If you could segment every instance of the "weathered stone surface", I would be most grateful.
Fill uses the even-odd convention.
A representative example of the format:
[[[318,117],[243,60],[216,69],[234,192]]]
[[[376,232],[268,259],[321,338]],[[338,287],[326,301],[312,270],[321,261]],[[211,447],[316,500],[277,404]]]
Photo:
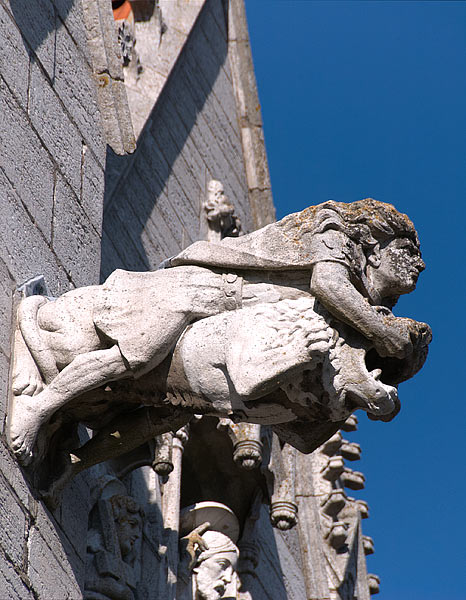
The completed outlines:
[[[104,3],[96,3],[91,0],[83,0],[83,20],[87,30],[88,46],[95,82],[97,89],[93,91],[92,101],[95,97],[94,113],[99,113],[102,130],[95,139],[101,143],[105,140],[117,154],[123,154],[127,152],[133,152],[135,148],[135,141],[124,83],[121,60],[118,47],[116,29],[110,4]],[[86,95],[79,100],[86,100]],[[100,153],[92,146],[95,152]]]
[[[14,282],[5,264],[0,257],[0,320],[3,326],[0,330],[0,348],[6,356],[9,356],[11,351],[11,330],[10,326],[13,322],[12,307],[14,287]]]
[[[0,533],[0,546],[13,564],[20,569],[22,565],[26,531],[27,525],[26,514],[22,508],[18,503],[7,483],[0,472],[0,514],[2,514]]]
[[[66,535],[77,556],[82,559],[86,556],[87,533],[87,526],[90,508],[90,492],[88,480],[89,478],[88,473],[78,476],[64,492],[63,501],[60,508],[60,525],[64,534]]]
[[[275,219],[275,210],[273,204],[263,134],[259,100],[252,62],[244,3],[233,1],[229,3],[228,33],[229,37],[229,57],[232,79],[236,98],[238,117],[241,127],[242,150],[247,170],[247,181],[252,218],[256,228],[271,222]]]
[[[32,63],[30,78],[29,107],[28,111],[32,123],[43,143],[52,156],[60,170],[77,195],[80,193],[81,181],[81,134],[71,121],[70,117],[63,108],[62,104],[37,65]],[[66,131],[66,135],[62,134]]]
[[[39,228],[34,226],[33,222],[27,213],[20,199],[0,168],[0,184],[3,194],[0,215],[4,234],[0,237],[0,251],[6,266],[18,285],[39,274],[44,274],[51,295],[58,295],[70,289],[70,283],[62,266],[55,255],[51,251],[46,239]],[[51,215],[53,199],[53,194],[50,198],[50,220]],[[35,182],[33,178],[32,182],[33,186]]]
[[[52,0],[58,14],[57,27],[60,26],[59,22],[61,21],[68,31],[81,51],[85,56],[89,64],[91,64],[91,57],[88,47],[86,30],[83,26],[83,16],[82,3],[71,0]]]
[[[0,38],[2,42],[0,46],[0,73],[24,110],[27,108],[28,94],[29,60],[29,55],[20,33],[9,14],[1,5],[0,8]]]
[[[3,80],[0,77],[0,128],[3,133],[0,139],[0,152],[2,157],[1,168],[15,189],[19,196],[27,206],[30,213],[48,241],[51,236],[51,222],[53,191],[53,164],[37,136],[31,128],[27,118],[15,99],[10,93]],[[17,160],[20,155],[22,160]]]
[[[71,600],[83,597],[78,581],[82,576],[83,565],[68,550],[65,554],[61,549],[63,542],[56,537],[53,543],[54,552],[50,547],[52,541],[45,538],[35,525],[30,532],[28,542],[28,577],[39,600],[51,600],[51,590],[60,590],[61,597]],[[75,569],[77,565],[81,571],[75,574],[70,566],[70,562],[74,562]],[[58,557],[55,552],[61,553]]]
[[[0,432],[4,433],[5,417],[7,409],[8,398],[10,386],[9,377],[9,373],[10,361],[0,349],[0,394],[1,392],[0,401]],[[0,446],[0,447],[3,452],[3,446]],[[0,459],[1,457],[1,450],[0,452]]]
[[[68,113],[73,116],[73,120],[88,146],[90,146],[101,164],[104,165],[105,149],[105,141],[102,135],[102,122],[97,102],[96,85],[89,66],[71,38],[65,28],[59,28],[56,33],[57,39],[57,62],[53,87],[63,103]]]
[[[34,595],[28,588],[10,562],[0,554],[0,590],[4,598],[10,600],[34,600]]]
[[[3,476],[6,480],[11,489],[12,488],[26,511],[29,507],[29,502],[30,494],[29,489],[21,470],[11,456],[9,451],[2,441],[0,441],[0,451],[1,471]],[[2,363],[0,373],[8,372]]]
[[[103,211],[103,204],[102,191],[104,188],[104,170],[95,157],[93,153],[87,146],[82,145],[81,168],[81,182],[80,201],[84,211],[97,233],[100,233],[102,229]]]
[[[100,238],[87,217],[70,187],[58,174],[55,189],[53,224],[53,244],[54,250],[62,264],[66,265],[66,269],[74,285],[87,285],[98,282],[100,267]]]
[[[56,61],[55,31],[56,23],[54,8],[50,0],[39,0],[36,2],[19,2],[6,0],[6,5],[12,16],[25,41],[25,44],[41,63],[50,78],[53,79],[55,73]]]

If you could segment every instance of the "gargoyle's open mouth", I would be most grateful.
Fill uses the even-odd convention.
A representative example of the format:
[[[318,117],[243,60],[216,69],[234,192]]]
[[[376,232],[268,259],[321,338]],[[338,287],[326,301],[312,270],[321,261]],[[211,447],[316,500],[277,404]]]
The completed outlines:
[[[374,348],[366,352],[365,360],[366,366],[369,372],[376,370],[380,370],[379,380],[386,384],[395,386],[401,381],[400,377],[404,361],[393,357],[381,357]]]
[[[402,360],[394,357],[382,357],[377,353],[375,349],[371,349],[366,353],[365,360],[366,365],[369,372],[380,368],[381,372],[379,379],[384,383],[389,385],[396,386],[400,383],[409,379],[419,370],[424,363],[427,355],[427,347],[426,347]]]

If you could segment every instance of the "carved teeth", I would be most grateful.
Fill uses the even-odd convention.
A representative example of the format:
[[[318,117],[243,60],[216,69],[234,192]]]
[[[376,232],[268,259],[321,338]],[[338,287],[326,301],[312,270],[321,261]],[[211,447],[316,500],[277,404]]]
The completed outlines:
[[[370,374],[375,380],[379,380],[382,373],[382,369],[378,368],[371,371]]]

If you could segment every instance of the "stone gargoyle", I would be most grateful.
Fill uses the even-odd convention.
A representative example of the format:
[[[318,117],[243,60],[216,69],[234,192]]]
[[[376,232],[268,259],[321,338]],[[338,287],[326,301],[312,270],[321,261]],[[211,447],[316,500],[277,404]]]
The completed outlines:
[[[330,201],[295,214],[239,238],[226,238],[218,242],[196,242],[154,272],[139,273],[116,270],[103,285],[75,289],[52,301],[39,295],[26,298],[19,304],[14,352],[13,393],[9,409],[9,444],[20,462],[26,466],[43,462],[52,453],[67,457],[57,487],[84,468],[128,451],[159,434],[182,427],[196,413],[271,425],[280,438],[303,452],[310,452],[331,436],[354,410],[363,409],[374,419],[390,420],[399,410],[397,384],[413,376],[423,366],[432,334],[426,324],[394,316],[391,309],[401,295],[413,291],[424,265],[420,254],[418,237],[411,221],[389,204],[367,199],[349,204]],[[82,422],[96,432],[81,448],[70,430]]]

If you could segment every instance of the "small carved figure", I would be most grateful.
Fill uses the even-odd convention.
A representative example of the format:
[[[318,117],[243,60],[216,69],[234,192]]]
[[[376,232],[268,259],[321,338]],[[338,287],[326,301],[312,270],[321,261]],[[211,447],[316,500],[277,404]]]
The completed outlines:
[[[395,386],[418,371],[425,359],[431,332],[427,325],[392,315],[391,309],[400,295],[411,292],[423,267],[417,235],[411,221],[391,206],[370,199],[348,204],[331,201],[302,211],[244,237],[195,243],[170,261],[172,267],[149,273],[114,272],[103,285],[76,289],[51,302],[37,295],[25,299],[19,306],[9,430],[10,445],[24,465],[45,455],[51,433],[60,428],[60,420],[85,422],[99,431],[86,450],[73,451],[74,471],[129,449],[158,434],[183,426],[194,412],[272,425],[283,440],[308,453],[335,432],[325,429],[311,443],[301,439],[323,422],[338,422],[359,407],[379,418],[389,419],[399,410]],[[124,412],[118,424],[108,422]],[[134,411],[140,405],[155,407]]]
[[[215,180],[211,180],[208,185],[207,192],[207,198],[203,205],[209,226],[208,241],[212,242],[219,241],[225,237],[229,236],[234,237],[238,236],[241,230],[241,224],[239,219],[234,213],[234,207],[229,200],[225,193],[223,184],[219,181]]]
[[[239,555],[239,551],[235,543],[238,533],[239,527],[235,516],[228,507],[218,503],[203,502],[184,510],[181,526],[183,531],[193,515],[198,516],[202,514],[209,514],[212,522],[205,522],[197,527],[180,540],[181,552],[181,560],[178,571],[179,575],[179,583],[177,597],[181,600],[219,600],[225,597],[236,597],[236,583],[235,576]]]
[[[108,498],[103,497],[99,499],[91,512],[91,527],[88,534],[85,591],[84,596],[85,600],[134,600],[137,581],[136,569],[138,556],[137,552],[142,534],[142,525],[144,514],[138,503],[132,497],[122,494],[116,494]]]
[[[214,532],[208,531],[202,535],[208,548],[200,554],[193,568],[195,587],[195,600],[218,600],[224,597],[228,586],[232,581],[233,575],[236,570],[239,552],[237,548],[227,536],[219,532]]]

